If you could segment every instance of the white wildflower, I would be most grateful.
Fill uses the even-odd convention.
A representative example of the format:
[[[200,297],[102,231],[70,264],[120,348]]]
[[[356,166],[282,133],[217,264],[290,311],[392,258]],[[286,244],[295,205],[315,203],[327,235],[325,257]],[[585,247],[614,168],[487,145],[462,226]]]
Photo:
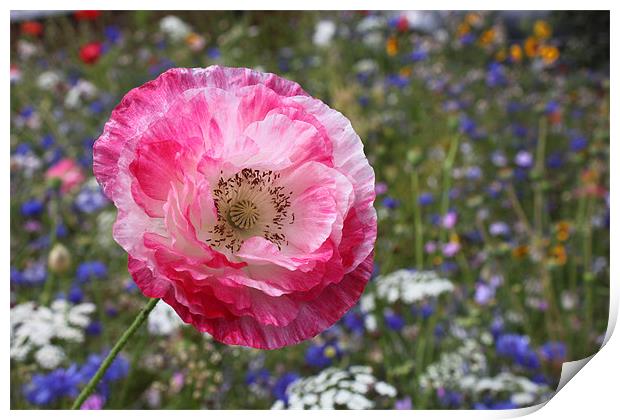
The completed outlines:
[[[396,397],[397,393],[396,389],[391,385],[381,381],[375,384],[375,391],[381,395],[392,397]]]
[[[184,40],[191,32],[192,30],[191,26],[178,17],[172,15],[168,15],[161,19],[159,26],[160,30],[176,42]]]
[[[321,47],[330,45],[332,39],[336,32],[336,25],[333,21],[327,20],[320,20],[316,25],[314,34],[313,39],[314,44]]]
[[[79,343],[84,341],[84,334],[82,330],[90,321],[89,315],[95,311],[95,305],[91,303],[84,303],[73,306],[63,300],[56,300],[50,307],[38,306],[33,302],[22,303],[12,308],[10,315],[11,341],[10,355],[13,360],[24,361],[31,352],[36,350],[35,359],[42,367],[57,366],[64,358],[62,351],[51,344],[52,340],[57,339]]]
[[[65,359],[65,354],[63,350],[59,347],[54,345],[45,345],[38,350],[35,354],[35,359],[38,364],[42,367],[48,369],[53,369],[59,366],[61,362]]]
[[[90,82],[82,79],[80,79],[75,85],[70,88],[65,97],[65,106],[71,109],[76,108],[82,104],[82,100],[87,100],[94,99],[98,92],[96,86]]]
[[[439,277],[434,271],[417,271],[401,269],[387,275],[379,276],[376,280],[376,289],[375,294],[377,298],[392,303],[399,301],[409,304],[422,300],[428,297],[435,297],[447,292],[451,292],[455,289],[453,285],[449,280]],[[365,299],[370,300],[367,296]]]
[[[33,173],[37,171],[42,165],[41,160],[32,152],[30,151],[25,154],[16,154],[12,155],[10,161],[11,167],[18,170],[23,171],[24,175],[28,178],[32,177]]]
[[[372,375],[372,369],[367,366],[353,366],[346,369],[330,368],[324,370],[315,376],[299,379],[289,385],[286,392],[288,396],[288,409],[332,409],[337,408],[360,409],[368,409],[375,408],[379,399],[396,397],[397,391],[393,386],[379,380]],[[286,407],[282,401],[277,401],[271,409],[281,409]]]
[[[53,71],[45,71],[38,76],[37,81],[37,86],[44,90],[49,90],[53,89],[60,83],[61,79],[58,73]]]
[[[164,302],[159,302],[148,317],[148,330],[152,335],[167,336],[172,334],[176,331],[183,325],[183,322],[173,308]]]

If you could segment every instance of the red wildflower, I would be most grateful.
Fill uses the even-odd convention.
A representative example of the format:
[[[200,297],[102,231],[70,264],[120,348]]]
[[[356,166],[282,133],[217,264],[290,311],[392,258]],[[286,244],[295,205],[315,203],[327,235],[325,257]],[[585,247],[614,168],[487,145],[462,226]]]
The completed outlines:
[[[101,54],[102,46],[100,42],[93,42],[86,44],[81,47],[79,53],[80,58],[84,63],[89,64],[93,64],[98,61]]]

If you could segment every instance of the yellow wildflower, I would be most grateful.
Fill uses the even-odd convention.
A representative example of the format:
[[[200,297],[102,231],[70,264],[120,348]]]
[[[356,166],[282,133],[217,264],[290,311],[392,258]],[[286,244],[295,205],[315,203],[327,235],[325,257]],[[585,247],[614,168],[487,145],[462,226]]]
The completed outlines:
[[[399,73],[401,77],[407,77],[411,76],[412,72],[412,70],[411,66],[406,66],[402,68]]]
[[[552,254],[553,262],[556,264],[560,265],[564,265],[565,264],[567,260],[567,256],[565,248],[561,245],[558,245],[552,248]]]
[[[540,49],[539,54],[545,63],[549,65],[555,63],[559,57],[559,52],[558,48],[554,46],[544,45],[540,47]]]
[[[518,44],[513,44],[510,48],[510,56],[513,62],[519,62],[522,60],[523,56],[523,51],[520,45]]]
[[[495,31],[494,27],[483,32],[480,37],[480,41],[481,45],[486,46],[491,44],[495,40],[496,34],[496,29]]]
[[[561,242],[567,241],[570,235],[570,225],[567,221],[562,221],[557,224],[556,228],[557,230],[556,235],[556,239]]]
[[[551,27],[548,22],[541,20],[537,20],[534,25],[534,34],[536,38],[544,40],[544,39],[548,39],[551,35],[552,31]]]
[[[457,28],[457,33],[458,37],[462,37],[464,35],[468,34],[471,30],[471,29],[470,25],[464,22],[463,21]]]
[[[479,13],[475,12],[471,12],[467,14],[465,18],[465,22],[469,25],[474,26],[474,27],[480,25],[482,22],[482,17]]]
[[[398,42],[396,38],[394,37],[389,37],[386,43],[386,51],[389,56],[393,56],[397,54],[398,52]]]
[[[516,259],[520,259],[527,255],[529,251],[529,250],[528,246],[524,245],[520,245],[512,250],[512,256]]]
[[[498,50],[495,55],[495,60],[499,62],[501,62],[505,61],[507,56],[506,54],[506,50],[503,48],[499,50]]]
[[[532,58],[536,56],[538,51],[538,41],[533,37],[528,37],[525,42],[524,47],[525,52],[528,57]]]

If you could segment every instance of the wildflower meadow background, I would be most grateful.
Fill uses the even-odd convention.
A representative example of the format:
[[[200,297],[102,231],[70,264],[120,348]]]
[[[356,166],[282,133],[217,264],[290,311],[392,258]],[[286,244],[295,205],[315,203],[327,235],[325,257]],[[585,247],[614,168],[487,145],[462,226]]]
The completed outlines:
[[[378,238],[375,251],[375,273],[359,303],[333,327],[306,343],[269,352],[220,344],[183,323],[165,303],[161,301],[81,408],[102,409],[249,409],[288,408],[503,409],[529,406],[548,400],[555,392],[563,362],[583,358],[598,351],[608,323],[609,287],[609,12],[117,12],[78,11],[14,20],[11,25],[11,270],[11,409],[67,409],[110,349],[146,302],[127,273],[127,256],[110,235],[117,212],[98,187],[92,172],[92,147],[112,109],[127,91],[173,67],[240,66],[272,72],[297,82],[308,92],[348,116],[360,137],[377,179]]]

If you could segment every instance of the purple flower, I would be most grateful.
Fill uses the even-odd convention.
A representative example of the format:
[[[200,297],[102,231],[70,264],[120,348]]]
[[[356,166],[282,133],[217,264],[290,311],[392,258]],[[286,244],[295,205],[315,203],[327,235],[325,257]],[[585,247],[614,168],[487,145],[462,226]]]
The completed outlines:
[[[493,222],[489,227],[489,231],[491,235],[496,236],[505,236],[510,234],[510,228],[506,223],[502,222]]]
[[[444,256],[449,257],[453,257],[460,249],[460,244],[457,242],[448,242],[442,246],[442,252]]]
[[[375,187],[375,192],[378,196],[379,195],[386,193],[388,191],[388,187],[386,183],[382,182],[378,182]]]
[[[531,167],[533,163],[533,157],[531,153],[527,151],[519,151],[516,156],[515,158],[515,162],[518,166],[526,168]]]
[[[404,398],[399,400],[395,401],[394,409],[401,410],[409,410],[413,409],[412,399],[408,396]]]
[[[101,395],[97,394],[93,394],[86,399],[80,408],[82,410],[101,410],[103,407],[105,403],[105,398]]]
[[[449,211],[442,219],[442,226],[447,229],[452,229],[456,224],[458,217],[456,212],[452,211]]]
[[[485,305],[489,303],[495,296],[495,288],[484,283],[481,282],[476,284],[475,294],[474,298],[477,304],[481,305]]]
[[[437,250],[437,246],[435,242],[430,241],[425,244],[424,248],[427,253],[433,253]]]

